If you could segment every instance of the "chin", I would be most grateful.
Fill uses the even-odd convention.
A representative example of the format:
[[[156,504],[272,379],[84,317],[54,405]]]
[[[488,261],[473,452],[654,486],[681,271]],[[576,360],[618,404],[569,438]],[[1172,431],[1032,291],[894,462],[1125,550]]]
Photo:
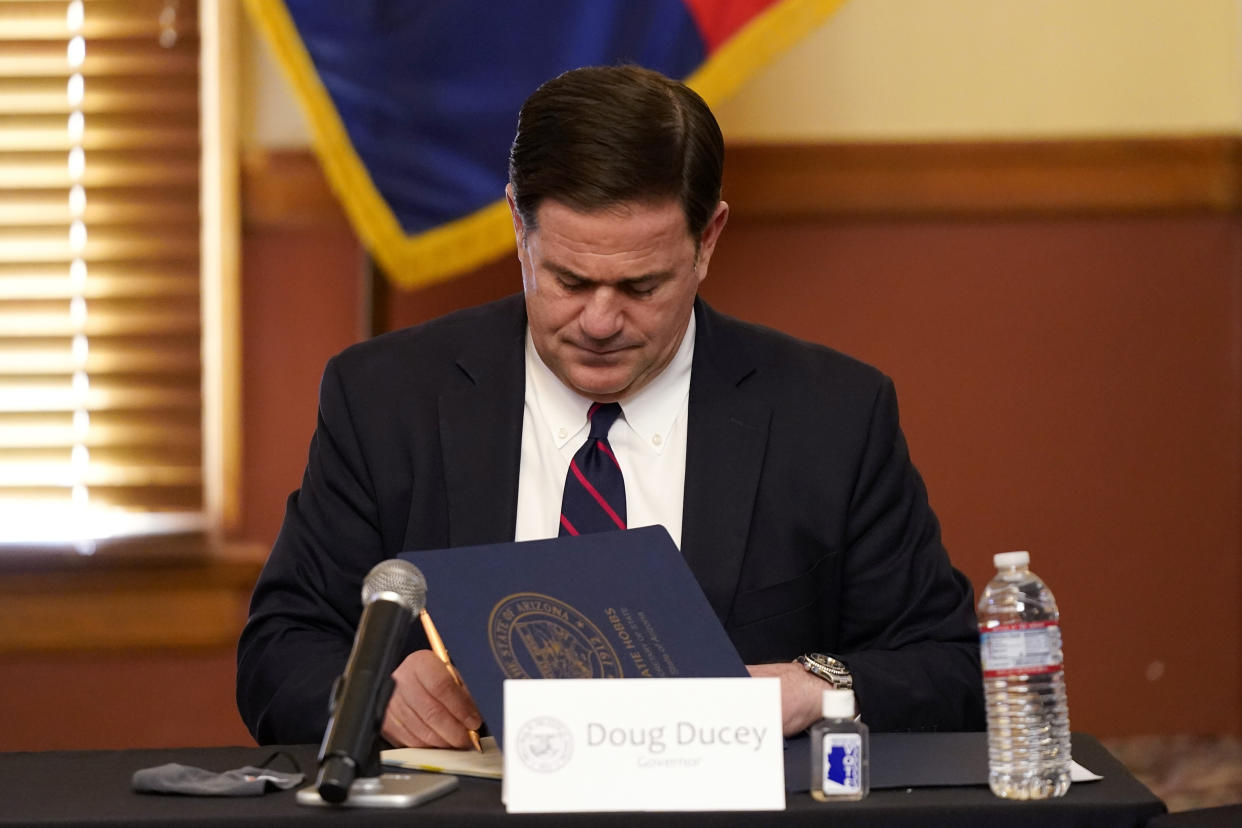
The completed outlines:
[[[596,401],[607,402],[611,398],[617,398],[628,387],[628,383],[615,381],[611,382],[599,377],[573,377],[572,387],[579,393]]]

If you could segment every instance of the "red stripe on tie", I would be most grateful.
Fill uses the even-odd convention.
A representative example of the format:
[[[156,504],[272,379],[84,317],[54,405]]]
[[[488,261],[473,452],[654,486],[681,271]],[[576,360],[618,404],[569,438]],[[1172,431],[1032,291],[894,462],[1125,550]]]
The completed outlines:
[[[609,445],[601,440],[597,445],[612,461],[617,468],[620,469],[620,465],[615,456],[612,452]]]
[[[585,477],[577,466],[576,461],[571,461],[571,470],[581,484],[596,501],[599,505],[620,529],[626,529],[625,522],[621,519],[607,502],[594,487]]]
[[[573,526],[563,513],[560,517],[560,522],[562,526],[570,535],[576,536],[580,534],[578,530]]]
[[[596,402],[592,404],[589,408],[587,413],[588,421],[593,417],[597,410],[601,407],[601,403]]]

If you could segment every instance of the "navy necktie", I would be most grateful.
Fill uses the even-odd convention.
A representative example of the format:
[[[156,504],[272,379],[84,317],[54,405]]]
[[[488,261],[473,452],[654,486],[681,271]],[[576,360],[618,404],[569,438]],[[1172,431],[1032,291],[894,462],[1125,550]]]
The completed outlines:
[[[587,440],[574,456],[567,474],[560,519],[560,536],[585,534],[626,528],[626,511],[624,482],[621,470],[607,440],[609,430],[622,411],[618,403],[593,403],[588,412],[590,434]]]

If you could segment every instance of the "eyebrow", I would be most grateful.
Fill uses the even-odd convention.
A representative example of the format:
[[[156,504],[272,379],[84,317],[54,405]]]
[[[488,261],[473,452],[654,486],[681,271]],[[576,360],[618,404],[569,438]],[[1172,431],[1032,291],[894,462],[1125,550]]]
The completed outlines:
[[[621,285],[631,285],[647,281],[663,282],[675,276],[673,270],[660,270],[620,280],[614,284]],[[597,281],[584,276],[560,264],[545,261],[544,268],[556,274],[577,281],[592,284],[598,283]]]

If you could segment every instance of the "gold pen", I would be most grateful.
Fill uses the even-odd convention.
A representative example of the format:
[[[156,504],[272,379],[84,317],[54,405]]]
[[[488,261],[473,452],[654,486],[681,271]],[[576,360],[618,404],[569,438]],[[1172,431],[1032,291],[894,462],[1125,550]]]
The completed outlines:
[[[427,638],[433,651],[446,667],[456,684],[460,687],[465,687],[458,672],[451,662],[446,648],[432,621],[428,612],[424,609],[419,616]],[[477,751],[482,754],[483,750],[477,730],[470,729],[468,733],[472,744]]]

